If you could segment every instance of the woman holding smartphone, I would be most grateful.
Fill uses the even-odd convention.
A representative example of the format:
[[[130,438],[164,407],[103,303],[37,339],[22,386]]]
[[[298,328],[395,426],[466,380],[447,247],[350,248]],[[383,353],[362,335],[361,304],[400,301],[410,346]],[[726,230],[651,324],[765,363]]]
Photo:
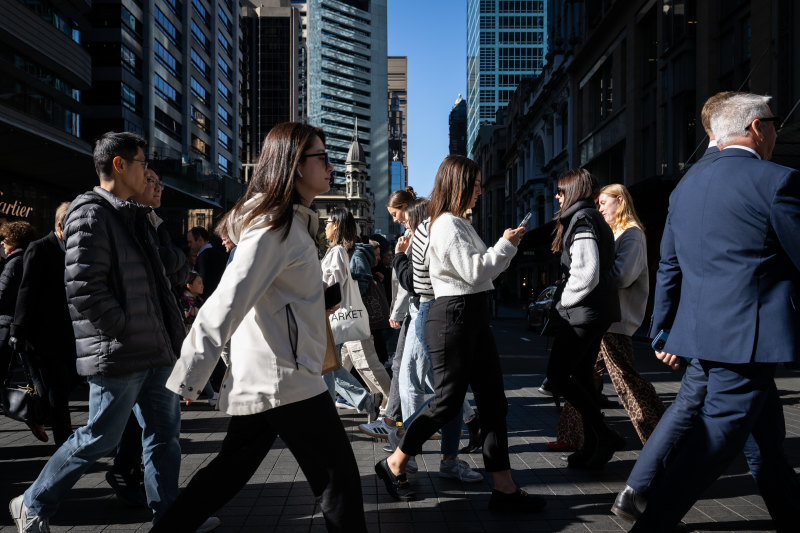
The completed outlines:
[[[565,172],[559,179],[556,197],[560,205],[552,248],[552,252],[561,254],[562,282],[554,298],[556,311],[552,326],[555,337],[548,365],[547,376],[556,394],[562,394],[581,415],[584,434],[583,447],[568,458],[570,468],[600,469],[610,460],[616,450],[625,444],[623,440],[606,425],[595,399],[592,371],[600,346],[602,336],[611,324],[620,318],[617,291],[610,279],[615,257],[613,232],[593,203],[599,187],[594,177],[585,168]]]
[[[410,457],[419,454],[426,440],[460,412],[467,389],[471,384],[480,416],[485,470],[492,473],[494,487],[489,502],[489,509],[499,511],[539,511],[546,505],[543,497],[526,494],[511,478],[506,420],[508,405],[505,396],[499,357],[490,327],[487,292],[493,290],[492,280],[508,268],[526,228],[507,229],[494,247],[487,248],[465,216],[474,206],[481,191],[480,167],[464,156],[447,156],[438,170],[429,206],[430,223],[429,230],[430,278],[435,297],[426,325],[426,337],[435,376],[435,398],[406,431],[394,453],[375,466],[376,473],[384,482],[388,492],[396,499],[411,500],[416,497],[406,478],[406,465]]]
[[[319,218],[309,206],[316,195],[329,191],[332,170],[325,147],[323,130],[301,123],[285,123],[276,126],[267,134],[250,186],[229,217],[229,237],[237,246],[236,259],[226,268],[218,287],[199,312],[166,387],[182,396],[195,399],[213,370],[226,344],[230,339],[230,365],[222,386],[218,406],[232,416],[220,453],[194,477],[152,532],[193,532],[209,516],[232,498],[250,479],[279,435],[296,458],[319,502],[329,530],[366,532],[359,473],[352,449],[320,373],[326,350],[326,314],[316,239]],[[325,434],[325,453],[320,453],[317,435]],[[307,422],[314,419],[313,429]]]

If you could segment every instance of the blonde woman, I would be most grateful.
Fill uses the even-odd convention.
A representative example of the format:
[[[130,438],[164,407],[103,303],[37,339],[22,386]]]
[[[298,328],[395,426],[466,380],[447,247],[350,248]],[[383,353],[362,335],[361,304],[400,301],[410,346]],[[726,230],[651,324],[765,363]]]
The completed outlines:
[[[601,189],[597,202],[600,212],[613,231],[615,240],[615,260],[610,272],[611,283],[617,288],[620,304],[621,320],[612,324],[603,336],[595,368],[595,376],[601,380],[604,370],[608,371],[621,402],[629,415],[642,443],[646,442],[664,411],[664,407],[653,386],[635,370],[632,337],[644,318],[649,289],[646,242],[643,226],[635,211],[632,198],[626,187],[620,184],[611,184]],[[583,437],[579,415],[570,404],[566,404],[559,422],[557,445],[547,445],[552,449],[580,447]]]

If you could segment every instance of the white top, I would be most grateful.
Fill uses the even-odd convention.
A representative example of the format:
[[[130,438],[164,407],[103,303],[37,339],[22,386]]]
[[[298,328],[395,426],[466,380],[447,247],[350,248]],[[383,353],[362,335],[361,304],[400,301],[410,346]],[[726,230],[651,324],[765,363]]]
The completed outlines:
[[[473,227],[466,219],[457,217],[450,213],[445,213],[435,220],[429,229],[430,276],[436,298],[447,296],[474,294],[493,290],[493,280],[507,268],[517,251],[517,247],[502,236],[493,247],[487,248]]]
[[[236,259],[227,266],[217,288],[201,308],[182,346],[181,354],[166,385],[169,390],[189,399],[196,399],[213,371],[226,343],[230,340],[230,364],[220,389],[219,408],[232,415],[248,415],[311,398],[326,391],[327,387],[320,374],[326,350],[325,308],[317,248],[314,238],[319,220],[316,213],[301,205],[294,205],[294,218],[288,237],[282,241],[283,231],[269,231],[269,219],[265,216],[258,217],[245,228],[241,228],[241,219],[258,201],[258,195],[245,205],[230,237],[237,245]]]
[[[582,302],[597,286],[600,280],[599,251],[595,235],[587,229],[575,234],[573,241],[568,252],[571,260],[568,278],[561,296],[560,303],[565,308],[570,308]]]

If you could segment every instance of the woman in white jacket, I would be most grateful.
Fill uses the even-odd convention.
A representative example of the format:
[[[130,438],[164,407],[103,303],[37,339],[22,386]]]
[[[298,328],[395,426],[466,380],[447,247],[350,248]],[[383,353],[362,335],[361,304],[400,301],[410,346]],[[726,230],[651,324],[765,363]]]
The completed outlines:
[[[481,173],[477,164],[464,156],[448,156],[439,167],[429,205],[429,250],[430,258],[429,273],[435,299],[426,323],[426,339],[435,376],[435,398],[410,426],[392,455],[375,465],[375,471],[392,497],[402,500],[413,500],[415,495],[406,478],[406,466],[410,458],[420,453],[423,443],[435,432],[459,413],[468,387],[471,385],[480,415],[485,470],[493,475],[494,487],[489,502],[489,509],[499,511],[539,511],[545,506],[545,500],[539,496],[529,495],[514,483],[510,470],[506,417],[508,406],[504,391],[499,356],[489,324],[488,292],[494,289],[492,280],[508,268],[526,228],[506,229],[494,247],[487,248],[473,227],[463,216],[475,206],[481,191]]]
[[[316,241],[318,215],[309,207],[315,196],[329,190],[332,169],[324,146],[325,135],[320,129],[301,123],[285,123],[276,126],[267,134],[250,186],[229,217],[229,237],[237,246],[236,258],[226,269],[217,289],[199,312],[166,387],[184,397],[196,398],[215,366],[227,342],[231,340],[229,368],[220,390],[219,407],[232,416],[220,454],[197,474],[152,531],[192,532],[246,484],[279,435],[298,461],[320,503],[329,530],[366,532],[358,468],[350,445],[320,373],[326,349],[324,297]],[[321,430],[326,436],[326,453],[319,453],[317,434]],[[313,418],[313,431],[306,422]]]

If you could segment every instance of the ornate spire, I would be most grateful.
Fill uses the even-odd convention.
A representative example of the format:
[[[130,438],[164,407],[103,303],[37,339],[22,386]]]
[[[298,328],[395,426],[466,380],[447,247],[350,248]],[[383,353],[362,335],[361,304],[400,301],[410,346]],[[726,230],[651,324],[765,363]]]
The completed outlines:
[[[347,163],[353,162],[358,163],[366,163],[365,153],[358,139],[358,121],[357,117],[354,117],[354,125],[353,140],[349,149],[346,160]]]

